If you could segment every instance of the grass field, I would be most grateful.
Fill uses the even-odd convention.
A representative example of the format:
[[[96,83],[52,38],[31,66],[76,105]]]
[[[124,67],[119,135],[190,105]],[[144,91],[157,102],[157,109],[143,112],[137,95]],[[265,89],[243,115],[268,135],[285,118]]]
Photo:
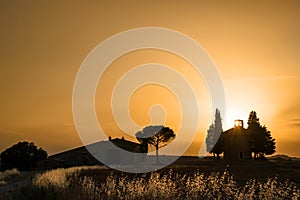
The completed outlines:
[[[134,174],[124,173],[101,166],[77,167],[62,169],[51,170],[43,173],[35,177],[31,185],[1,194],[2,199],[111,199],[300,199],[299,174],[299,160],[271,159],[267,161],[247,161],[243,162],[227,163],[210,159],[200,159],[193,157],[183,157],[168,167],[154,172],[142,174]]]

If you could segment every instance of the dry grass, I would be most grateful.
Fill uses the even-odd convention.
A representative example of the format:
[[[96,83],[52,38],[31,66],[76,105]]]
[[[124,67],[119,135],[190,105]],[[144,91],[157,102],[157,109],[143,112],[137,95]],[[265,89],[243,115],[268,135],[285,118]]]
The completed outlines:
[[[128,176],[128,174],[112,173],[108,174],[104,179],[98,179],[93,176],[83,175],[88,171],[92,171],[103,170],[103,167],[77,167],[73,168],[52,170],[39,175],[34,179],[33,184],[29,187],[22,189],[12,197],[19,199],[90,199],[88,200],[98,199],[170,199],[174,200],[179,199],[300,199],[300,193],[299,186],[291,181],[280,181],[276,178],[270,178],[265,181],[259,181],[255,179],[250,180],[244,186],[238,186],[231,175],[226,170],[222,173],[213,173],[206,175],[201,173],[187,174],[174,173],[172,169],[165,173],[156,172],[133,176]]]
[[[11,179],[13,177],[20,175],[20,173],[16,168],[12,168],[14,169],[7,170],[3,172],[0,172],[0,185],[5,185],[9,179]]]

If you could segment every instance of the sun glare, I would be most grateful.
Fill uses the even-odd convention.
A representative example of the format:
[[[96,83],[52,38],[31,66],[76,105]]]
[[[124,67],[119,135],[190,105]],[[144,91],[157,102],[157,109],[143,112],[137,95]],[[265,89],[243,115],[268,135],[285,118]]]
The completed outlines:
[[[235,123],[235,120],[240,119],[244,120],[243,119],[242,117],[241,119],[242,116],[238,114],[237,113],[239,112],[232,111],[228,111],[228,113],[227,111],[224,119],[223,122],[223,129],[229,129],[233,127],[234,127]]]

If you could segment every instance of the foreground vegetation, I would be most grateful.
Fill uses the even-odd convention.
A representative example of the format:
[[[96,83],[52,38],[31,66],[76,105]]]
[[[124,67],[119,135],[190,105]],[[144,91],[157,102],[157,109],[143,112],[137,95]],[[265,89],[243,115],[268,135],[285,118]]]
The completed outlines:
[[[300,199],[300,189],[298,185],[290,181],[280,181],[276,178],[270,178],[265,181],[259,181],[254,178],[242,186],[238,186],[226,169],[223,173],[212,173],[207,175],[197,172],[192,175],[175,172],[171,169],[163,173],[156,172],[138,175],[133,175],[111,172],[104,177],[100,177],[94,172],[106,170],[104,167],[96,166],[94,167],[76,167],[65,169],[60,169],[52,170],[36,176],[31,185],[20,189],[16,191],[3,193],[2,197],[6,199],[106,199]]]
[[[2,173],[0,170],[0,186],[3,185],[7,184],[7,182],[10,178],[20,175],[20,172],[15,168],[12,169],[3,171]]]

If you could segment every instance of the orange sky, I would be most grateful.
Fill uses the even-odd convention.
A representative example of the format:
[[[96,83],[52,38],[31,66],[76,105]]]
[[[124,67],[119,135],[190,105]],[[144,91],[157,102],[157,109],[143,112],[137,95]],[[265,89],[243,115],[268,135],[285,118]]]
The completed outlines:
[[[44,148],[51,154],[82,145],[74,126],[72,116],[72,90],[77,71],[85,58],[92,49],[102,41],[112,35],[128,29],[152,26],[173,29],[191,37],[204,47],[217,66],[223,81],[227,100],[227,113],[229,117],[224,124],[224,128],[229,128],[234,117],[246,120],[251,110],[256,110],[260,119],[271,131],[277,142],[277,153],[300,157],[299,144],[300,114],[299,99],[300,69],[299,65],[300,45],[300,1],[251,1],[247,3],[238,1],[171,1],[131,1],[125,4],[121,1],[100,2],[96,1],[87,3],[76,1],[43,2],[35,1],[0,1],[0,42],[1,46],[0,57],[0,89],[1,93],[0,104],[0,151],[21,140],[29,140]],[[101,112],[109,101],[113,81],[118,79],[122,71],[147,62],[155,62],[167,64],[184,74],[198,90],[197,95],[199,100],[200,120],[198,134],[188,154],[197,154],[202,138],[210,122],[209,95],[202,79],[196,75],[189,65],[182,59],[169,53],[156,50],[141,50],[124,55],[112,64],[103,79],[105,87],[100,83],[96,96],[98,117],[101,124],[114,135],[122,135],[115,126],[108,111]],[[130,101],[130,111],[133,119],[142,126],[149,123],[148,108],[155,103],[166,104],[167,118],[166,125],[176,130],[180,120],[177,102],[171,94],[156,86],[147,86],[137,91]],[[164,95],[164,98],[156,98],[153,94]]]

